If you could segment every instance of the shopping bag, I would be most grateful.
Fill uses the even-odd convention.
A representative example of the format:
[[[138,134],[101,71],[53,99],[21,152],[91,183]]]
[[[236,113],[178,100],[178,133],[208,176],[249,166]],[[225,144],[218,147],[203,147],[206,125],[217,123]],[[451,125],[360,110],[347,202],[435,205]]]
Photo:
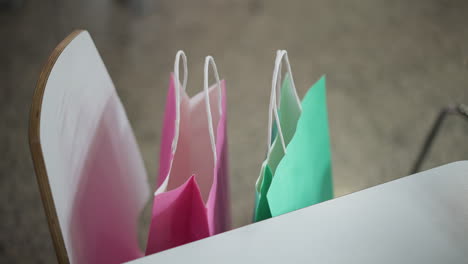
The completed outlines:
[[[159,184],[154,197],[151,221],[146,254],[151,254],[210,236],[225,231],[229,228],[230,222],[226,128],[226,104],[225,81],[220,81],[213,58],[209,56],[205,58],[204,79],[204,91],[189,98],[185,91],[187,79],[187,67],[185,54],[180,50],[176,56],[174,72],[171,76],[165,111],[160,152],[160,163],[158,180]],[[208,67],[213,67],[217,84],[208,89]],[[185,73],[183,84],[179,83],[179,61],[182,56]]]
[[[288,144],[294,135],[297,121],[300,115],[300,101],[298,101],[295,91],[289,84],[291,80],[287,74],[280,91],[281,95],[278,117],[281,127],[279,130],[283,137],[278,137],[278,128],[274,122],[272,128],[272,109],[275,97],[275,89],[272,89],[270,104],[269,133],[268,142],[272,142],[268,146],[268,150],[266,160],[263,162],[260,174],[256,184],[256,204],[255,208],[254,221],[260,221],[271,217],[271,214],[266,195],[269,189],[272,179],[274,173],[278,164],[285,154],[280,139],[284,138],[284,144]]]
[[[333,193],[330,144],[327,115],[325,89],[325,77],[323,77],[309,89],[302,102],[298,99],[286,51],[278,51],[275,63],[275,68],[272,81],[272,92],[270,98],[268,151],[266,159],[262,165],[259,177],[256,184],[256,199],[254,221],[259,221],[318,203],[333,198]],[[276,106],[277,96],[275,91],[281,71],[281,63],[284,58],[286,62],[288,73],[281,88],[279,106]],[[276,129],[272,127],[272,114],[276,118]],[[274,138],[270,139],[272,133]]]

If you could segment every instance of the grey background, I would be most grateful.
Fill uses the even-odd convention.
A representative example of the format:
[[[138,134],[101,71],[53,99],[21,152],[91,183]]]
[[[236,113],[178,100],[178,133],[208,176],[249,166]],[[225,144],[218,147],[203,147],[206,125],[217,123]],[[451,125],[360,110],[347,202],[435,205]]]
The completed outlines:
[[[228,123],[234,227],[250,223],[253,203],[254,186],[265,151],[268,99],[275,52],[279,48],[288,50],[300,97],[323,74],[327,74],[329,118],[332,144],[335,195],[339,196],[389,181],[407,175],[425,136],[440,108],[451,103],[468,101],[468,1],[427,0],[297,1],[252,0],[248,1],[190,1],[110,0],[48,1],[26,1],[14,10],[0,10],[0,146],[3,156],[0,162],[0,263],[55,263],[55,257],[32,166],[27,139],[28,115],[32,95],[41,67],[54,47],[75,28],[87,29],[91,33],[122,99],[145,160],[151,186],[155,184],[162,117],[169,76],[176,51],[184,48],[189,58],[189,95],[202,90],[202,71],[204,55],[214,55],[221,76],[227,80],[228,98]],[[457,160],[468,159],[468,123],[455,117],[447,120],[423,168],[429,168]],[[149,209],[142,218],[141,241],[145,239]]]

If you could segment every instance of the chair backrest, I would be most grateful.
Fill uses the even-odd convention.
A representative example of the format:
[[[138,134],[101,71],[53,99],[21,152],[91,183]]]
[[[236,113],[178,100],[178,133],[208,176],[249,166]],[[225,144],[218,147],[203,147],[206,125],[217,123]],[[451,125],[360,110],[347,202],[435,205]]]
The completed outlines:
[[[139,215],[149,197],[149,191],[146,172],[134,135],[112,81],[88,32],[80,30],[74,32],[58,45],[43,68],[37,84],[31,109],[29,138],[31,151],[37,179],[59,263],[119,263],[143,256],[137,244],[137,226]]]

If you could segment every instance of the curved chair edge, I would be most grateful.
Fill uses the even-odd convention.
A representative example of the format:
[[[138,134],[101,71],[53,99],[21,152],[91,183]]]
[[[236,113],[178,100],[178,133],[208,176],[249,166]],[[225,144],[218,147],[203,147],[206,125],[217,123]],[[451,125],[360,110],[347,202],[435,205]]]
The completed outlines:
[[[56,209],[52,195],[47,172],[45,165],[40,139],[40,119],[44,92],[50,74],[57,60],[63,51],[77,36],[86,30],[75,30],[57,45],[43,66],[36,85],[31,104],[29,124],[29,144],[35,172],[47,220],[57,257],[58,263],[62,264],[66,264],[70,263],[66,249],[57,214]]]

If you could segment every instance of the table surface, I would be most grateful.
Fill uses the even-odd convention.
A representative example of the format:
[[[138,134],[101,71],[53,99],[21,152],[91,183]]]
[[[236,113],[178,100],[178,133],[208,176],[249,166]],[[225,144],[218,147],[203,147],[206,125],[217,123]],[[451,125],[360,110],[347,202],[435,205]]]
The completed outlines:
[[[230,231],[222,234],[129,262],[133,264],[158,263],[282,263],[289,261],[293,263],[308,263],[312,261],[321,263],[468,263],[468,161],[460,161],[383,184],[277,217]]]

